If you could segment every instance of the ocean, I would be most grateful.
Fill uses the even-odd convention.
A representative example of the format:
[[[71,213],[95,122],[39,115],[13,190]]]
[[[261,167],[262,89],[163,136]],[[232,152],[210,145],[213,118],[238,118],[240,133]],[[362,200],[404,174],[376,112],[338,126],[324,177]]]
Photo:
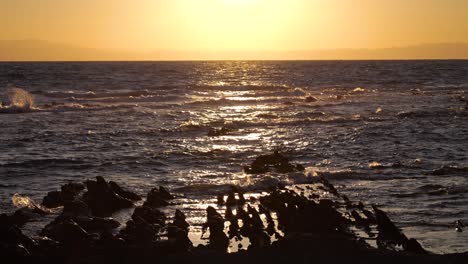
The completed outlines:
[[[232,185],[241,185],[251,193],[260,193],[280,183],[289,186],[303,183],[308,176],[322,175],[353,200],[380,206],[408,236],[417,238],[426,249],[439,253],[468,252],[468,232],[455,232],[455,220],[468,221],[468,61],[214,61],[210,62],[114,62],[0,63],[0,97],[4,103],[0,110],[0,212],[15,211],[11,199],[15,193],[29,197],[39,203],[48,191],[58,190],[62,184],[72,181],[80,182],[99,176],[115,181],[143,195],[156,186],[162,185],[184,198],[178,204],[187,212],[194,229],[199,230],[205,219],[204,209],[216,201],[216,194]],[[242,166],[249,165],[258,155],[279,151],[307,168],[305,174],[267,174],[247,175]],[[31,233],[46,223],[40,221],[26,225]],[[224,133],[210,133],[214,128]]]

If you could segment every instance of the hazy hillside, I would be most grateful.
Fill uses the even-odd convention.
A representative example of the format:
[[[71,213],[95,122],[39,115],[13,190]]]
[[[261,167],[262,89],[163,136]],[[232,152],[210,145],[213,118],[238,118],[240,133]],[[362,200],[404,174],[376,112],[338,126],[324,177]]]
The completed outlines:
[[[282,60],[286,59],[295,60],[346,60],[369,59],[468,59],[468,44],[464,43],[428,44],[413,46],[371,50],[365,49],[352,49],[330,50],[273,52],[262,51],[242,52],[208,52],[180,51],[158,51],[145,53],[102,50],[49,42],[40,40],[0,40],[0,61],[88,61],[98,60],[102,61],[109,60],[211,60],[216,59],[220,60],[227,59],[261,59]]]

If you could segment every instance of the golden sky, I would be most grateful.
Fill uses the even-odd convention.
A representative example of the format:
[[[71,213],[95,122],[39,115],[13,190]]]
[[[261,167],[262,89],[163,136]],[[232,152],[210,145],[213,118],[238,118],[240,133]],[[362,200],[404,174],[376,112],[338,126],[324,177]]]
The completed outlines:
[[[468,0],[463,0],[0,0],[0,40],[37,39],[99,49],[143,52],[160,50],[177,51],[285,51],[352,48],[361,48],[370,49],[431,43],[468,42]]]

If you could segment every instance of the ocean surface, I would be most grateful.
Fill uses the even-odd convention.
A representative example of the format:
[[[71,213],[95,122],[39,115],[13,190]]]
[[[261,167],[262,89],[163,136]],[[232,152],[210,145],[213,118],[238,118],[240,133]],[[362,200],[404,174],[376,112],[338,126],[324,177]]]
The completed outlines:
[[[48,191],[56,190],[69,181],[82,181],[99,176],[116,181],[144,195],[153,187],[162,185],[184,197],[182,205],[196,229],[204,220],[204,207],[216,200],[217,192],[227,189],[230,184],[241,185],[253,192],[261,192],[280,182],[289,185],[300,184],[304,177],[296,175],[246,175],[242,167],[251,163],[256,156],[278,150],[305,166],[309,175],[323,175],[351,199],[381,206],[408,236],[417,238],[429,250],[440,253],[468,251],[468,228],[463,232],[455,232],[455,221],[460,220],[468,224],[468,111],[468,61],[328,61],[306,62],[234,62],[144,62],[80,63],[0,63],[0,97],[6,103],[0,109],[0,212],[11,212],[15,210],[10,198],[17,192],[40,203]],[[15,87],[29,92],[34,100],[32,108],[11,107],[5,94]],[[225,127],[227,135],[208,136],[209,129]],[[20,104],[29,95],[18,93]]]

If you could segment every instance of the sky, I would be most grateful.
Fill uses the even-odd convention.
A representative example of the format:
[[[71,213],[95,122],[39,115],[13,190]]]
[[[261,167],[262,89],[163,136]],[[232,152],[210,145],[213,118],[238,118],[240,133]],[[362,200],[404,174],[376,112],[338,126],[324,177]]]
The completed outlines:
[[[415,45],[426,43],[443,43],[468,42],[468,0],[462,0],[0,0],[0,40],[38,39],[47,41],[97,49],[142,52],[162,50],[169,51],[232,52],[319,50],[332,49],[373,49]]]

